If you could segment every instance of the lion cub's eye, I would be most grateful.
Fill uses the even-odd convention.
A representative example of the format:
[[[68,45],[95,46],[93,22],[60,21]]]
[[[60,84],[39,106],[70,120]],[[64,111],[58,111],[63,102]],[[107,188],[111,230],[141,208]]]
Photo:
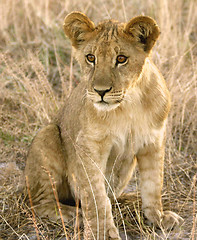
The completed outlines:
[[[93,54],[90,54],[86,55],[86,57],[87,61],[91,63],[95,63],[95,56]]]
[[[116,64],[122,64],[126,63],[126,62],[128,58],[129,57],[127,57],[123,55],[118,55],[120,56],[117,56],[116,60]]]

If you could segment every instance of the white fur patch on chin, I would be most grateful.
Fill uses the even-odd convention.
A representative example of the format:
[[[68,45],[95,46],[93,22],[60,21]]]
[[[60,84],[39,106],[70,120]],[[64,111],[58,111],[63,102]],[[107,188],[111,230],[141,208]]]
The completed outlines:
[[[121,104],[119,103],[109,104],[101,103],[94,103],[94,107],[99,111],[110,111],[115,109]]]

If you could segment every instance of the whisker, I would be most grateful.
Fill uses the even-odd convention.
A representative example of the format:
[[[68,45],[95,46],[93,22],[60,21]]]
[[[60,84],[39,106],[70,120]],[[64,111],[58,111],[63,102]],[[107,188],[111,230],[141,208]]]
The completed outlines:
[[[82,102],[87,96],[87,92],[85,92],[82,97]]]
[[[116,100],[122,98],[121,94],[120,96],[109,96],[107,95],[103,98],[107,99],[111,99],[114,100],[112,99]]]
[[[121,93],[122,95],[123,91],[121,90],[119,91],[113,91],[113,93]]]
[[[95,93],[91,92],[87,92],[87,95],[97,95]]]
[[[115,100],[113,101],[119,100],[123,98],[122,96],[117,97],[111,96],[112,97],[108,96],[105,96],[104,99],[109,100],[107,99],[111,100]]]
[[[121,93],[110,93],[109,95],[109,93],[106,95],[111,96],[121,96],[123,94]]]

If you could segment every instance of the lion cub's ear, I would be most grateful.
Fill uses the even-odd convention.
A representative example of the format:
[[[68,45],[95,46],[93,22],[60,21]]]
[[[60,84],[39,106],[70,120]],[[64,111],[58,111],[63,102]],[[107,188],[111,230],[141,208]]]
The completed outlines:
[[[158,27],[156,22],[150,17],[144,16],[139,16],[132,19],[125,25],[124,32],[133,38],[145,52],[150,52],[150,51],[154,45],[160,34],[160,32],[159,27]]]
[[[65,34],[68,36],[71,41],[73,46],[76,47],[77,47],[83,42],[88,39],[88,35],[92,32],[93,32],[95,28],[94,24],[85,14],[78,12],[73,12],[69,14],[68,14],[64,20],[64,22],[63,26]]]

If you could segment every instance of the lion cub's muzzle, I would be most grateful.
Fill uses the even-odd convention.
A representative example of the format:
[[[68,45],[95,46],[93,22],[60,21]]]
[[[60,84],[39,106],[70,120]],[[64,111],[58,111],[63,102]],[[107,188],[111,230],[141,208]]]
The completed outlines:
[[[114,109],[118,107],[122,101],[124,97],[124,92],[122,91],[114,91],[112,87],[108,88],[94,88],[94,89],[90,91],[88,89],[87,94],[87,96],[93,103],[96,109],[104,111],[109,111]]]

